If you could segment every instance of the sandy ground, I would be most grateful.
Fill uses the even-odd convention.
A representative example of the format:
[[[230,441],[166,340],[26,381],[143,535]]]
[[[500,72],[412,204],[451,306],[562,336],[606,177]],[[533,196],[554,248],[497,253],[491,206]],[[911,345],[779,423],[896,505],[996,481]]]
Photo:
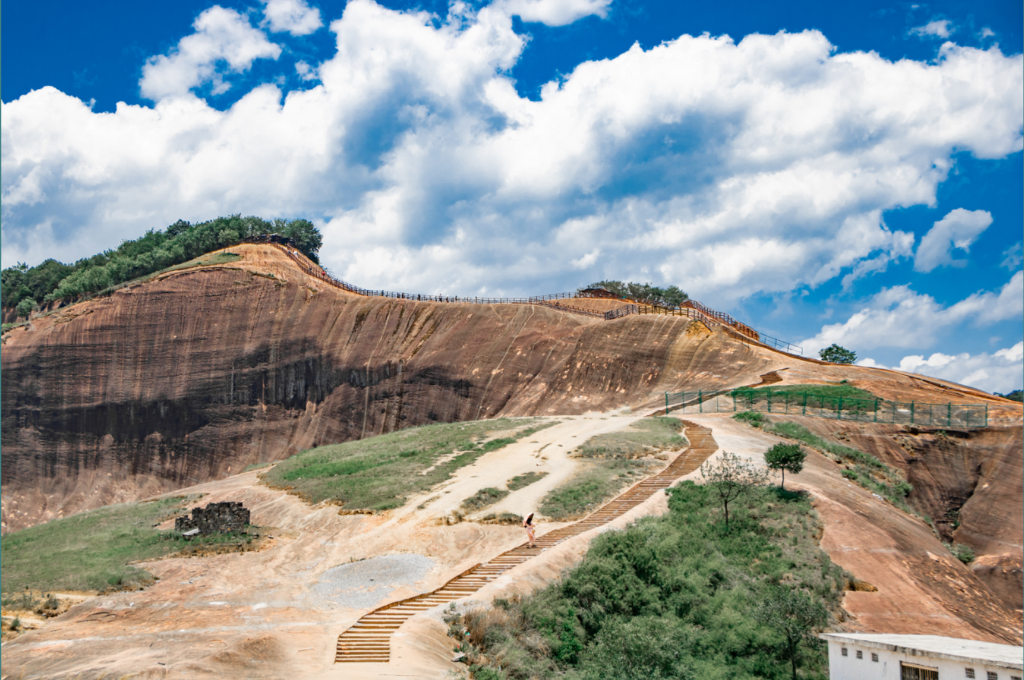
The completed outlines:
[[[481,487],[503,487],[510,478],[528,471],[548,472],[541,480],[508,496],[500,506],[521,514],[534,510],[544,493],[572,476],[580,464],[568,452],[592,435],[626,427],[641,416],[612,413],[558,418],[558,423],[501,450],[488,453],[427,494],[411,499],[401,508],[377,516],[339,515],[336,506],[310,506],[296,497],[257,484],[259,470],[181,490],[174,494],[204,494],[198,504],[230,500],[243,502],[252,512],[252,521],[274,537],[263,552],[159,560],[142,565],[160,579],[145,591],[95,597],[41,628],[3,646],[4,672],[12,677],[92,677],[116,673],[141,672],[143,677],[279,677],[283,668],[300,669],[305,678],[332,671],[336,636],[374,606],[436,587],[470,567],[523,541],[521,528],[465,522],[448,526],[441,521]],[[435,632],[410,635],[403,627],[391,666],[416,669],[434,658],[451,668],[439,615],[432,622],[409,622],[412,630],[423,625]],[[503,578],[540,583],[554,577],[577,558],[589,540],[585,535],[568,542],[536,562],[548,566],[525,565]],[[543,523],[540,534],[563,524]],[[430,639],[435,641],[433,653],[422,648]],[[385,677],[376,668],[366,677]]]

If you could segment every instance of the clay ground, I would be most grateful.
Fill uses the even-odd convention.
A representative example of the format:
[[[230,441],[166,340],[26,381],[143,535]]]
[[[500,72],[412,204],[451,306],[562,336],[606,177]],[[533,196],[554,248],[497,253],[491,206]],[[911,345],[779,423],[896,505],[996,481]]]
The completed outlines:
[[[581,463],[567,454],[589,436],[626,427],[640,416],[621,412],[555,418],[561,422],[506,448],[487,454],[443,485],[397,509],[379,516],[339,515],[335,506],[310,506],[294,496],[258,484],[259,470],[175,492],[205,494],[200,502],[241,501],[252,510],[253,522],[274,537],[262,552],[155,561],[144,564],[160,581],[143,591],[95,597],[76,606],[41,629],[2,645],[5,678],[119,677],[148,678],[444,678],[461,668],[451,661],[451,641],[445,637],[440,608],[415,616],[394,635],[390,664],[333,664],[336,636],[374,606],[441,585],[456,574],[523,541],[520,528],[467,522],[450,525],[439,523],[479,488],[502,485],[511,477],[531,470],[550,474],[486,510],[531,511],[545,492],[573,475]],[[928,633],[1020,644],[1020,619],[944,549],[927,525],[841,477],[837,465],[813,452],[803,473],[787,477],[787,485],[809,491],[825,525],[822,546],[832,559],[878,590],[847,593],[844,606],[849,615],[842,628],[865,632]],[[594,534],[622,526],[639,516],[666,512],[665,494],[660,493],[612,524],[575,538],[512,570],[461,604],[485,603],[497,596],[528,592],[554,580],[581,557]],[[762,452],[778,439],[721,415],[685,416],[712,430],[719,446],[763,464]],[[540,534],[561,524],[540,524]]]

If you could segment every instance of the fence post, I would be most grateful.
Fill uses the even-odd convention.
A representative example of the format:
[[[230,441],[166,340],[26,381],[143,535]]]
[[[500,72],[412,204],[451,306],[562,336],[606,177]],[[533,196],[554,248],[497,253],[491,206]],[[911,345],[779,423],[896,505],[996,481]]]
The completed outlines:
[[[843,399],[840,395],[839,399],[837,413],[837,419],[840,420],[842,419],[842,409]]]
[[[912,401],[910,407],[910,424],[913,425],[914,423],[915,407],[915,403],[916,402]]]
[[[669,396],[667,390],[665,393],[665,415],[667,416],[669,412]]]
[[[892,418],[891,422],[892,424],[896,424],[896,403],[894,400],[892,403]]]
[[[951,426],[951,402],[948,402],[947,405],[948,409],[947,418],[947,427]]]
[[[807,392],[803,393],[803,402],[802,415],[806,415],[807,397]]]
[[[987,427],[988,423],[988,405],[986,402],[985,407],[984,427]]]
[[[702,407],[702,390],[699,390],[698,395],[699,408],[699,412],[701,413],[703,412]]]
[[[873,422],[877,423],[878,411],[879,401],[877,398],[875,401],[874,418]]]
[[[767,392],[767,412],[771,414],[771,389],[769,388]]]

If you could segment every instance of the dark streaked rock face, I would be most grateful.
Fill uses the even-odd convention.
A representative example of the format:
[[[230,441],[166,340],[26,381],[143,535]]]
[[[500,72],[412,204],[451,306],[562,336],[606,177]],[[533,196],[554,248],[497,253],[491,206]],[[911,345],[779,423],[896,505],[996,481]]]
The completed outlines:
[[[680,390],[699,375],[703,388],[757,382],[756,376],[779,365],[779,355],[758,351],[680,317],[635,316],[607,322],[539,306],[452,304],[354,296],[327,286],[299,270],[275,248],[255,245],[231,248],[244,256],[237,264],[181,271],[58,311],[4,336],[2,393],[4,528],[11,531],[51,518],[238,473],[251,463],[277,461],[312,446],[361,438],[421,424],[514,415],[572,414],[650,402],[653,408],[664,390]]]

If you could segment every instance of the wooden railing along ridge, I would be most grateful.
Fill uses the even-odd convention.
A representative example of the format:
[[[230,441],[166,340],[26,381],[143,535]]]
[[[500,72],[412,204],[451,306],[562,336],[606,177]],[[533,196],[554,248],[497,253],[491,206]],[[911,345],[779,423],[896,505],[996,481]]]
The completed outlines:
[[[540,305],[574,314],[607,320],[612,320],[635,314],[640,315],[649,314],[681,316],[700,321],[709,327],[717,326],[730,329],[746,340],[750,340],[788,353],[802,355],[802,348],[759,332],[726,314],[712,309],[695,300],[687,300],[676,308],[601,294],[593,294],[581,291],[533,296],[522,298],[492,298],[415,294],[362,288],[337,279],[315,264],[294,247],[280,242],[261,239],[247,239],[247,242],[271,245],[281,250],[304,272],[327,284],[357,295],[430,302],[482,304],[523,304]],[[576,307],[555,301],[580,298],[615,299],[625,303],[622,307],[603,312]]]

